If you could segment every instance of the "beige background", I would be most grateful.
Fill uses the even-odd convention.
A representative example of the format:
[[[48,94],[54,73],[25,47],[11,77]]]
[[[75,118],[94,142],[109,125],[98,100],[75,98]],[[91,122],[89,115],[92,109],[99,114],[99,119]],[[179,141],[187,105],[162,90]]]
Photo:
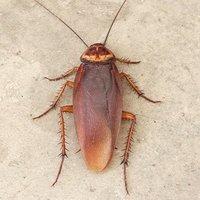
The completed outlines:
[[[200,200],[200,71],[199,67],[200,59],[200,0],[128,0],[115,25],[108,41],[108,47],[118,56],[128,57],[135,60],[142,60],[142,64],[135,66],[118,65],[120,70],[130,73],[145,92],[147,96],[163,101],[162,105],[154,105],[138,98],[124,82],[124,109],[136,113],[138,118],[137,129],[128,171],[128,179],[131,195],[127,197],[124,190],[122,166],[119,165],[123,140],[128,130],[129,123],[125,122],[122,126],[118,146],[111,165],[104,173],[94,174],[86,169],[80,154],[73,153],[79,149],[74,128],[73,119],[70,115],[65,115],[69,144],[69,159],[65,162],[63,173],[56,187],[50,187],[58,168],[59,160],[57,156],[59,152],[58,139],[58,116],[55,110],[43,118],[37,121],[32,121],[31,114],[35,115],[41,113],[49,104],[63,81],[51,83],[43,79],[43,76],[54,77],[79,64],[79,58],[85,47],[67,28],[34,2],[30,0],[0,0],[0,163],[0,199],[5,200],[95,200],[99,199],[112,200],[132,199],[137,200]],[[83,38],[90,44],[103,41],[107,30],[122,0],[43,0],[44,4],[76,29]],[[72,91],[68,91],[62,104],[71,102]]]

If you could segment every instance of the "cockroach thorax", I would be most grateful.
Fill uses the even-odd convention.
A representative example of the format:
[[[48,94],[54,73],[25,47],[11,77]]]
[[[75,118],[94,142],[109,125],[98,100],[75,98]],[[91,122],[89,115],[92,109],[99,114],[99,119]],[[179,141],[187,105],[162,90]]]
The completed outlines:
[[[80,59],[81,59],[82,62],[86,62],[101,63],[101,62],[103,63],[107,63],[109,61],[114,59],[115,57],[113,53],[102,44],[101,43],[97,43],[92,45],[82,54],[82,55]]]

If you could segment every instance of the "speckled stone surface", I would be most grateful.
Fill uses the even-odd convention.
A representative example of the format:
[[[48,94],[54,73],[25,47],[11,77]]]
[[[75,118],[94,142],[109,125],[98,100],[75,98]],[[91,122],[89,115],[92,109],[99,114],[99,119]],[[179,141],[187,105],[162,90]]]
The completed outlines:
[[[133,200],[200,200],[200,55],[200,0],[150,0],[128,0],[111,32],[107,46],[118,56],[142,61],[140,65],[130,66],[117,64],[120,70],[131,74],[148,97],[164,101],[159,105],[154,105],[136,96],[124,81],[124,109],[137,114],[137,124],[135,138],[128,171],[128,181],[131,195],[127,197],[124,189],[122,165],[119,165],[123,147],[123,142],[129,127],[128,121],[122,124],[116,151],[111,164],[103,173],[95,174],[86,169],[80,153],[74,154],[79,149],[72,116],[65,115],[69,145],[69,157],[65,162],[60,180],[55,187],[51,187],[57,171],[59,163],[58,129],[58,111],[53,111],[38,121],[33,121],[32,117],[42,112],[47,107],[57,91],[64,81],[52,82],[43,79],[44,76],[54,77],[61,74],[72,67],[80,64],[79,57],[85,49],[84,45],[62,24],[33,1],[29,0],[0,0],[0,7],[0,169],[0,199],[5,200],[120,200],[128,199]],[[103,41],[109,26],[123,0],[42,0],[44,4],[77,30],[82,37],[90,44]],[[64,99],[60,104],[72,103],[72,91],[68,89]],[[73,76],[67,80],[73,80]]]

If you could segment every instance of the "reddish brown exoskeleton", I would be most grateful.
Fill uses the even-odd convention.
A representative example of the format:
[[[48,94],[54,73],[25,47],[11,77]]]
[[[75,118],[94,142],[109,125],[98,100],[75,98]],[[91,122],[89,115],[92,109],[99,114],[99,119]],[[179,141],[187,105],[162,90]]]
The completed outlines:
[[[110,50],[105,47],[107,39],[115,20],[126,1],[125,0],[118,11],[110,27],[105,40],[103,43],[98,43],[88,46],[80,36],[68,25],[61,19],[40,3],[35,1],[57,18],[75,33],[81,41],[85,44],[87,48],[80,58],[82,63],[79,67],[75,67],[59,77],[50,79],[51,78],[46,78],[51,81],[56,81],[65,78],[74,73],[76,73],[76,77],[74,82],[70,81],[66,81],[55,100],[48,110],[34,119],[42,117],[55,107],[63,94],[66,88],[69,87],[73,89],[73,105],[67,105],[60,107],[60,121],[61,145],[62,149],[61,156],[61,163],[54,185],[57,181],[61,172],[64,160],[66,156],[66,144],[64,118],[63,115],[66,112],[74,114],[76,130],[77,131],[78,139],[85,162],[88,168],[95,171],[102,171],[107,167],[112,157],[121,123],[121,120],[131,120],[131,125],[127,139],[122,162],[124,169],[124,178],[126,191],[128,192],[126,173],[126,168],[128,164],[129,155],[131,148],[136,121],[135,115],[129,112],[123,111],[122,106],[122,99],[123,95],[122,86],[122,79],[126,79],[130,86],[138,95],[151,102],[156,103],[161,101],[154,101],[146,97],[136,85],[132,78],[127,73],[119,72],[115,64],[116,61],[128,64],[137,64],[140,62],[133,62],[127,59],[118,59]]]

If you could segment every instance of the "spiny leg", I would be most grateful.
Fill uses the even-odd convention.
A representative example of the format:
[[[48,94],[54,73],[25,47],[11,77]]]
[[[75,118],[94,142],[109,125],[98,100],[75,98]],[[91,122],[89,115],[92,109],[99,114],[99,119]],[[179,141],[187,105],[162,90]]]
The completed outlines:
[[[43,77],[46,79],[50,81],[57,81],[62,79],[73,74],[73,73],[77,72],[78,68],[79,67],[75,67],[71,69],[66,72],[58,77],[54,78]]]
[[[116,61],[118,61],[122,63],[129,64],[138,64],[142,61],[132,61],[128,59],[124,58],[116,58]]]
[[[55,99],[47,110],[38,116],[33,118],[33,119],[37,119],[45,115],[56,106],[64,92],[66,87],[69,86],[67,87],[73,88],[74,86],[74,82],[70,81],[67,81],[61,88],[59,92],[56,96]]]
[[[124,178],[125,188],[128,195],[129,193],[128,189],[127,176],[127,171],[126,171],[128,164],[129,155],[131,151],[131,147],[133,140],[133,134],[135,130],[136,118],[134,114],[127,112],[123,111],[122,115],[122,119],[124,120],[128,120],[132,121],[129,131],[127,138],[126,144],[123,156],[122,155],[123,159],[121,163],[122,165],[123,163],[124,169]]]
[[[64,118],[63,114],[64,112],[73,113],[73,105],[67,105],[60,108],[60,131],[61,137],[60,135],[61,143],[60,141],[61,147],[61,151],[60,155],[61,157],[61,161],[59,169],[55,180],[52,185],[53,186],[55,185],[58,180],[61,173],[63,164],[65,159],[66,156],[67,158],[67,155],[66,150],[67,152],[66,144],[66,140],[65,127]]]
[[[152,100],[144,95],[144,94],[135,83],[132,77],[129,75],[123,72],[120,73],[120,74],[122,78],[125,78],[128,82],[131,87],[139,96],[140,98],[140,96],[150,102],[155,103],[159,103],[162,101],[156,101]]]

